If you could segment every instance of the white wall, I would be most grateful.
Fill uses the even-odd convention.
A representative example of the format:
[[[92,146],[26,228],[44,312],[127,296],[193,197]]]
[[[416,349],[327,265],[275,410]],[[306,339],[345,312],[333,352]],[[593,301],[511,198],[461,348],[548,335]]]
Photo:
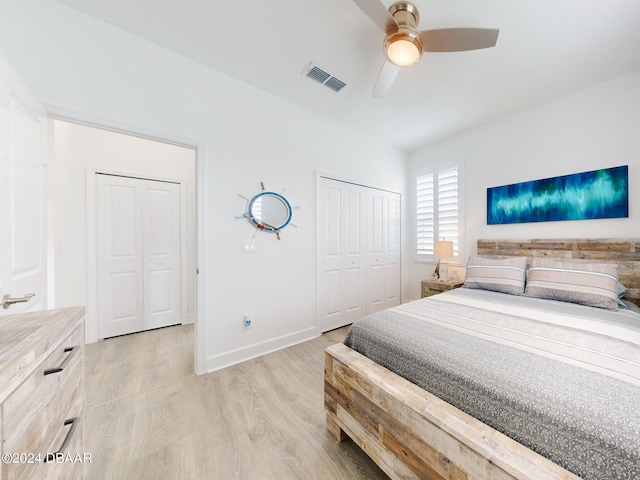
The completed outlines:
[[[315,308],[315,171],[405,193],[407,155],[229,77],[49,0],[25,0],[0,3],[0,50],[50,111],[64,115],[198,146],[199,243],[198,356],[200,371],[218,368],[316,335]],[[237,195],[250,196],[258,191],[261,180],[270,190],[285,190],[293,205],[300,205],[292,220],[300,227],[284,229],[281,241],[261,231],[256,237],[257,253],[241,254],[241,241],[255,233],[246,221],[233,218],[244,211],[247,203]],[[242,331],[242,314],[253,313],[254,323],[252,330]],[[319,94],[327,96],[327,101],[339,101],[333,92],[322,88]],[[403,292],[406,288],[407,268],[403,269]]]
[[[640,123],[640,70],[554,101],[431,145],[410,154],[410,167],[412,171],[430,163],[462,157],[465,163],[466,254],[476,253],[476,240],[482,238],[533,238],[638,237],[640,233],[638,220],[640,216],[640,135],[637,128]],[[491,187],[616,166],[629,165],[629,194],[630,218],[517,224],[513,225],[486,225],[486,188]],[[409,290],[412,298],[419,298],[419,280],[429,277],[434,265],[411,262]]]
[[[48,178],[50,187],[48,198],[55,204],[52,227],[54,246],[53,257],[55,276],[55,304],[57,308],[77,305],[96,306],[88,304],[88,288],[93,284],[88,277],[88,241],[87,208],[92,202],[87,196],[96,191],[90,189],[95,183],[87,176],[94,171],[181,182],[186,203],[187,243],[185,263],[186,316],[182,319],[183,323],[194,322],[196,313],[195,296],[196,246],[196,155],[193,149],[53,119],[49,130],[53,137],[53,151],[49,158]],[[86,330],[88,341],[95,341],[97,337],[95,310],[87,309]]]

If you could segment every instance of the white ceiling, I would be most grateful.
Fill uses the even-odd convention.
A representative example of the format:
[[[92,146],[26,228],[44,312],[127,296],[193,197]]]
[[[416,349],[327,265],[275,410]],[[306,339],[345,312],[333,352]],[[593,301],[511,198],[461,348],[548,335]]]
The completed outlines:
[[[413,0],[421,15],[419,28],[472,27],[499,28],[500,33],[496,48],[467,52],[425,54],[417,65],[402,70],[385,99],[371,99],[371,93],[378,73],[384,61],[382,50],[383,33],[358,8],[352,0],[250,0],[242,2],[210,0],[57,0],[60,2],[334,120],[360,130],[366,134],[408,151],[490,120],[508,115],[640,68],[640,0]],[[336,93],[304,77],[302,72],[312,60],[349,86]],[[382,0],[388,7],[394,0]]]

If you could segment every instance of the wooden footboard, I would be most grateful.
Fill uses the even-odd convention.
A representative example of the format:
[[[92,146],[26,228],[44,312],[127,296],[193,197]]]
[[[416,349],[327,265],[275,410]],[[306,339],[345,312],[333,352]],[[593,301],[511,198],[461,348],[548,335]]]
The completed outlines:
[[[478,480],[526,479],[535,480],[557,479],[576,480],[580,478],[422,389],[342,344],[335,344],[325,351],[325,407],[328,430],[341,442],[349,437],[357,444],[393,479],[419,479]]]

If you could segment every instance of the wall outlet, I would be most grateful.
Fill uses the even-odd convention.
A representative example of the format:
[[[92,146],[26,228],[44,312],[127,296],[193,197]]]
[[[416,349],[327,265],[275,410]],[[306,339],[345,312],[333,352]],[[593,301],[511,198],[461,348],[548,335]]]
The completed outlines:
[[[252,324],[252,319],[250,315],[244,315],[243,318],[243,330],[247,330],[251,328]]]

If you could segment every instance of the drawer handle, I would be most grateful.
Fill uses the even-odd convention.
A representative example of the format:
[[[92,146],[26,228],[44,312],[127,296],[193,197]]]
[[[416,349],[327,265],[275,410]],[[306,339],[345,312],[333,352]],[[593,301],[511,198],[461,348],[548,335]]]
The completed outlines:
[[[59,449],[54,453],[48,453],[45,458],[45,462],[49,462],[53,461],[65,450],[69,443],[77,427],[80,422],[80,417],[75,417],[70,419],[65,420],[64,425],[66,426],[71,424],[71,427],[67,433]]]
[[[47,369],[44,371],[44,375],[47,375],[61,372],[67,365],[73,356],[79,351],[80,347],[79,345],[72,347],[68,347],[64,349],[64,352],[70,352],[59,366],[54,368]]]

